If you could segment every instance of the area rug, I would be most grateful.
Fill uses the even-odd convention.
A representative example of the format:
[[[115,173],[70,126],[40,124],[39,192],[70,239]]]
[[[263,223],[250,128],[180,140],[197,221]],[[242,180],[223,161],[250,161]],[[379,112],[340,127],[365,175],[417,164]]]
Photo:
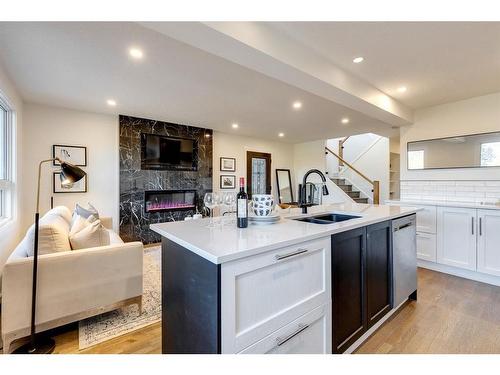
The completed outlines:
[[[161,246],[155,246],[145,250],[143,266],[144,267],[143,280],[143,313],[139,316],[137,305],[132,305],[107,313],[83,320],[79,322],[79,350],[84,349],[97,344],[125,334],[152,324],[161,321]]]

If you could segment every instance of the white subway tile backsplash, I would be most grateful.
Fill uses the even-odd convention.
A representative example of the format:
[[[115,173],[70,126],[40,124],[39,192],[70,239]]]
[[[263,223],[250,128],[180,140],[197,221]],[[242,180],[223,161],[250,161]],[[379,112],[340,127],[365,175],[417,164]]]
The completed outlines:
[[[480,203],[486,201],[493,201],[500,200],[500,181],[496,180],[488,181],[442,181],[420,180],[401,181],[401,199],[410,199],[431,200]]]

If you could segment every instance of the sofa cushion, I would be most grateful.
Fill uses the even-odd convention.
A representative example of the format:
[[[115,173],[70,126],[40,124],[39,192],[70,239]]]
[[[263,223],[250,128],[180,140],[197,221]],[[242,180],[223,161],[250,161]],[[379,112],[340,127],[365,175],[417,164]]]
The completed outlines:
[[[38,250],[40,255],[72,250],[69,240],[69,224],[64,217],[56,213],[50,213],[50,211],[39,220],[39,242]],[[27,242],[32,245],[27,247],[27,256],[33,256],[34,247],[33,249],[35,231],[34,224],[27,231],[26,236]]]
[[[78,232],[73,234],[69,238],[72,249],[75,250],[110,245],[110,235],[107,229],[101,224],[100,220],[96,220],[91,223]]]
[[[59,215],[65,219],[68,223],[70,223],[72,219],[72,214],[70,210],[70,209],[65,206],[56,206],[47,212],[46,215],[49,215],[54,214]]]

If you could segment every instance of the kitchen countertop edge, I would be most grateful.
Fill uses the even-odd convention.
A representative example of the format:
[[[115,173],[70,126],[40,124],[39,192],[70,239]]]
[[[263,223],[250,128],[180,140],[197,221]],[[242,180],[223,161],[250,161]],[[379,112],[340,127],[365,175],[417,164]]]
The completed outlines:
[[[405,207],[407,211],[396,214],[379,217],[362,217],[362,222],[352,222],[352,225],[347,225],[344,223],[342,227],[337,226],[338,223],[323,225],[324,231],[317,233],[303,236],[284,241],[278,241],[271,244],[234,252],[229,254],[217,256],[210,252],[192,244],[185,239],[179,237],[160,227],[166,223],[152,224],[150,226],[151,230],[176,243],[207,260],[217,265],[270,251],[284,247],[328,236],[373,224],[406,216],[413,214],[421,209],[417,207]],[[316,215],[321,212],[315,212],[314,214],[304,215],[299,215],[304,217]],[[288,218],[282,218],[282,220],[291,220],[291,216]],[[318,225],[314,224],[304,223],[304,225]],[[330,212],[328,209],[325,213]]]

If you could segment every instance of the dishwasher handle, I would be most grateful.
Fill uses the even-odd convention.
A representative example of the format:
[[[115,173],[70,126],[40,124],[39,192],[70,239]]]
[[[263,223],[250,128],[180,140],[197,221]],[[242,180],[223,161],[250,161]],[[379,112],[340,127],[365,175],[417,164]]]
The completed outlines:
[[[414,223],[415,222],[412,221],[408,222],[399,226],[394,228],[394,232],[407,228],[408,228],[414,225]]]

